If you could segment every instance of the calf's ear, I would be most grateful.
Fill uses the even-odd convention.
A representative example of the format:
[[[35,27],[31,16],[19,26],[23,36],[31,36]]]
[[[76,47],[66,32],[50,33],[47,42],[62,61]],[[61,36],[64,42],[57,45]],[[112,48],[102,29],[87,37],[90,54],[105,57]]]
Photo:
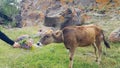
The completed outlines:
[[[50,29],[44,32],[47,34],[49,34],[53,33],[53,30]]]
[[[54,33],[53,34],[54,37],[59,37],[62,33],[62,31],[61,30],[58,30]]]

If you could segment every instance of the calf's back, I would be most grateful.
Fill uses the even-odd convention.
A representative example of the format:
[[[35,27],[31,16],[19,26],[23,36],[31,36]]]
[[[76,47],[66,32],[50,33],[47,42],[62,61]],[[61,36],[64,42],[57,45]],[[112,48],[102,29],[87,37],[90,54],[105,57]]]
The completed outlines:
[[[97,26],[93,25],[88,25],[84,26],[81,26],[67,27],[64,28],[63,31],[64,44],[67,46],[68,45],[67,49],[68,48],[72,46],[79,46],[84,47],[82,46],[87,46],[94,43],[96,41],[96,37],[99,36],[100,36],[101,28],[100,30]]]

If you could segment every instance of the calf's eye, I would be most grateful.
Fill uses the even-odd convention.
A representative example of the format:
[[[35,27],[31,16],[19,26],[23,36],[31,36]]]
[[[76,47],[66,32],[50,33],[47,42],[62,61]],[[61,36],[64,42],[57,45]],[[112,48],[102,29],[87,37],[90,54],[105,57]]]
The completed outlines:
[[[49,38],[49,36],[45,36],[45,38]]]

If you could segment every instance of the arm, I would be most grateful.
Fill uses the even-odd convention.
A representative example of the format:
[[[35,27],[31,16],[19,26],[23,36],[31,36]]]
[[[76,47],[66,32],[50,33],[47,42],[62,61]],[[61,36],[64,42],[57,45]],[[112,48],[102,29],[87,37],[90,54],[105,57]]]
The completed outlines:
[[[2,32],[0,30],[0,39],[9,44],[12,46],[13,46],[15,42],[8,37]]]

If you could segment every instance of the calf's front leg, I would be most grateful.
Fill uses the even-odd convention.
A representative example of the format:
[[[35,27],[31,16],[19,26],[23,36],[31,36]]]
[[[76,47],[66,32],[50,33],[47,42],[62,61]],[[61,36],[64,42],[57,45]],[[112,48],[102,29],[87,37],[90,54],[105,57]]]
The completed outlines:
[[[73,60],[74,56],[75,48],[70,48],[72,49],[69,49],[70,54],[69,55],[69,60],[70,60],[69,64],[69,68],[72,68],[73,66]]]

